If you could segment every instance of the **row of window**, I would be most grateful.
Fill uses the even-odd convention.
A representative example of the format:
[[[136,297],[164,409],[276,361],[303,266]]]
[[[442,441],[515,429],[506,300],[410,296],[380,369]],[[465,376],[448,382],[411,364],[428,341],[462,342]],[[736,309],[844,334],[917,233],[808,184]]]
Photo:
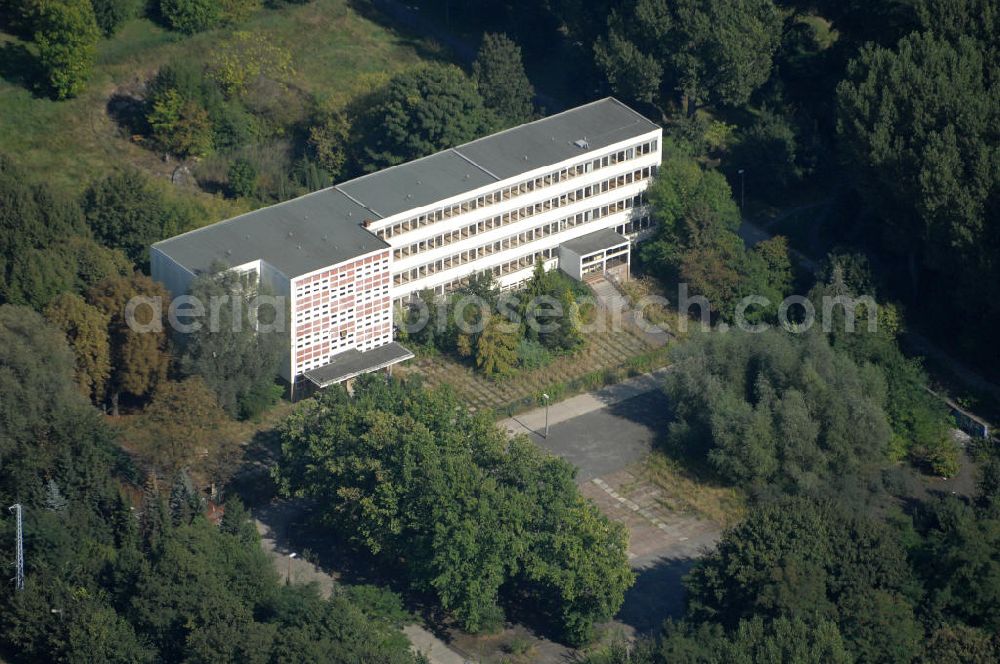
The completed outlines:
[[[331,341],[328,334],[322,341],[329,341],[329,346],[325,348],[316,348],[312,351],[317,354],[297,362],[296,363],[296,374],[300,374],[315,368],[328,364],[335,355],[348,349],[356,347],[362,352],[384,344],[391,341],[391,327],[388,323],[389,315],[387,311],[378,329],[371,332],[361,332],[356,334],[353,332],[334,335]]]
[[[363,279],[377,278],[378,274],[389,269],[388,253],[382,258],[373,260],[368,258],[362,263],[350,265],[302,280],[297,283],[296,294],[297,299],[326,290],[339,290],[340,294],[345,294],[353,290],[356,284]]]
[[[474,210],[519,196],[529,192],[616,164],[655,152],[658,147],[658,141],[654,139],[595,159],[514,184],[505,188],[407,219],[388,227],[377,229],[375,232],[378,237],[384,240],[406,232]]]
[[[468,238],[554,209],[616,189],[621,186],[643,181],[655,174],[655,167],[645,167],[566,194],[559,197],[544,201],[483,220],[456,230],[403,247],[394,250],[394,258],[398,260],[419,252],[451,244]]]
[[[395,275],[393,282],[395,286],[401,286],[411,281],[468,263],[504,250],[510,249],[569,229],[579,225],[588,223],[616,213],[642,206],[645,202],[644,195],[640,194],[597,208],[583,212],[554,222],[548,223],[479,247],[460,252],[448,257],[434,261]]]

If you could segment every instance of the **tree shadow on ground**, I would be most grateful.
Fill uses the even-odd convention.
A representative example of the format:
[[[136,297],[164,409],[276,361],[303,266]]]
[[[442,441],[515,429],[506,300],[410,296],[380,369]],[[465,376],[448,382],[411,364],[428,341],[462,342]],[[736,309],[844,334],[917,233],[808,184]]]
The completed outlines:
[[[639,570],[635,584],[626,592],[624,604],[615,617],[621,622],[635,629],[638,633],[645,634],[656,633],[667,618],[680,618],[685,610],[685,590],[682,584],[682,579],[692,568],[697,561],[693,558],[662,558]]]
[[[470,63],[476,54],[463,40],[452,37],[442,30],[428,31],[426,19],[414,9],[402,3],[391,2],[348,0],[349,7],[361,17],[388,29],[397,35],[401,43],[411,47],[422,60],[437,61],[448,64],[453,62],[451,54],[445,51],[451,50],[462,60]],[[433,44],[439,44],[443,49],[435,49]]]
[[[609,411],[615,416],[647,427],[659,436],[666,428],[673,419],[673,410],[665,393],[659,388],[632,398],[609,405]]]
[[[146,119],[146,105],[144,100],[129,94],[115,93],[108,99],[106,110],[110,118],[125,132],[129,135],[145,134],[148,130]]]
[[[0,78],[10,83],[24,88],[30,91],[37,97],[45,97],[44,90],[39,90],[37,84],[40,79],[40,70],[35,58],[23,44],[8,42],[0,45]]]

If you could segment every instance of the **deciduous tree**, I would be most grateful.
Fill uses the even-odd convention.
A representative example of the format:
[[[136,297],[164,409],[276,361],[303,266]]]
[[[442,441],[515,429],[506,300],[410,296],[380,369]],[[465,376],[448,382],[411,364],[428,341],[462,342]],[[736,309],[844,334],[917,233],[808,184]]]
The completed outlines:
[[[275,311],[273,305],[260,306],[259,296],[264,295],[256,279],[249,279],[233,271],[226,270],[198,277],[192,284],[190,293],[208,306],[213,302],[219,303],[217,320],[210,317],[197,329],[181,337],[180,369],[187,376],[199,375],[216,394],[220,405],[232,417],[255,417],[278,396],[275,384],[284,341],[281,322],[285,319],[285,311]],[[272,331],[258,332],[257,322],[272,327]]]
[[[109,393],[113,414],[118,415],[119,396],[124,392],[138,399],[146,399],[165,377],[170,362],[169,343],[162,313],[169,302],[169,295],[163,286],[141,273],[136,272],[127,277],[114,277],[101,281],[90,290],[87,300],[109,318],[109,334],[112,352],[112,371],[109,383]],[[141,298],[142,304],[134,309],[133,322],[139,326],[135,329],[129,324],[127,307],[133,298]]]
[[[96,45],[100,34],[90,0],[35,0],[33,7],[34,40],[38,50],[38,59],[47,85],[57,99],[73,98],[80,93],[90,76],[96,55]]]
[[[359,123],[360,148],[356,159],[363,170],[371,171],[414,159],[476,138],[492,131],[497,125],[495,116],[485,106],[475,87],[460,69],[452,65],[432,64],[398,75],[382,90],[375,93],[372,104]]]
[[[149,266],[149,246],[155,242],[179,233],[186,222],[168,202],[163,192],[138,170],[131,168],[126,169],[93,183],[84,194],[83,207],[87,222],[96,237],[107,246],[122,249],[137,266]]]
[[[65,334],[75,356],[75,375],[77,384],[82,393],[92,401],[98,403],[102,401],[106,393],[106,385],[111,369],[108,330],[109,319],[107,315],[84,301],[80,296],[70,293],[63,293],[54,299],[45,310],[45,318]]]
[[[129,436],[139,452],[161,477],[172,477],[182,470],[188,470],[203,486],[224,484],[234,472],[240,449],[235,430],[231,425],[231,421],[218,404],[216,396],[200,377],[192,377],[179,381],[164,381],[158,385],[149,404],[132,425]]]
[[[768,80],[771,70],[772,60],[780,41],[782,22],[780,12],[771,0],[723,0],[668,2],[664,0],[635,0],[619,10],[612,10],[608,20],[608,36],[595,42],[596,63],[604,72],[615,92],[629,99],[653,103],[662,109],[673,92],[680,92],[686,101],[687,113],[691,117],[699,106],[707,104],[739,105],[746,103],[753,92]]]

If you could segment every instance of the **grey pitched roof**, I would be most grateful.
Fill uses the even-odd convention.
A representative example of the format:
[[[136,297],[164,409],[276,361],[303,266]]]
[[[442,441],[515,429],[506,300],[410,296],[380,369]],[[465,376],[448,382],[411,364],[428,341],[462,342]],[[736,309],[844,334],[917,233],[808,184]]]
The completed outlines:
[[[613,230],[609,229],[603,229],[562,243],[562,247],[566,248],[579,256],[584,256],[599,251],[630,242],[627,238]]]
[[[388,245],[360,226],[364,219],[384,218],[474,190],[496,181],[509,178],[657,130],[657,126],[614,98],[606,98],[488,136],[451,149],[348,181],[318,192],[230,219],[154,244],[156,248],[195,272],[208,269],[215,260],[236,266],[259,258],[269,263],[291,278]]]

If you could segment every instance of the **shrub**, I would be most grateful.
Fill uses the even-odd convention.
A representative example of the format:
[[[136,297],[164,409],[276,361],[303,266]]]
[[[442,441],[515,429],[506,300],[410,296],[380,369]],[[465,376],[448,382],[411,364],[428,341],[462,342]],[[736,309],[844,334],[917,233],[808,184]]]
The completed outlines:
[[[527,370],[537,369],[545,366],[551,362],[552,356],[548,349],[539,342],[526,339],[522,339],[519,344],[517,350],[517,356],[520,367]]]
[[[137,15],[139,8],[139,0],[91,0],[97,24],[104,34],[109,37],[113,35],[123,23]]]
[[[235,197],[246,197],[253,196],[257,190],[257,169],[251,161],[245,158],[241,157],[234,160],[229,167],[227,175],[230,193]]]
[[[34,39],[38,52],[38,61],[47,84],[56,98],[63,99],[74,97],[81,92],[91,73],[96,53],[96,44],[99,38],[99,32],[90,0],[70,0],[61,2],[40,2],[37,7]]]
[[[160,0],[160,13],[171,28],[187,34],[192,34],[215,27],[221,21],[222,13],[220,4],[214,0]]]

